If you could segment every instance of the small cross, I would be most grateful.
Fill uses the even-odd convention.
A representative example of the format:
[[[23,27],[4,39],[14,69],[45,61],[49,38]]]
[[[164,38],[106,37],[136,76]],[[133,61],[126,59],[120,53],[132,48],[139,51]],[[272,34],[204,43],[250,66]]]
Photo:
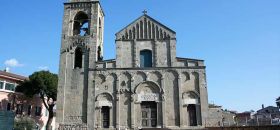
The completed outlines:
[[[141,13],[146,14],[148,13],[147,10],[145,10]]]

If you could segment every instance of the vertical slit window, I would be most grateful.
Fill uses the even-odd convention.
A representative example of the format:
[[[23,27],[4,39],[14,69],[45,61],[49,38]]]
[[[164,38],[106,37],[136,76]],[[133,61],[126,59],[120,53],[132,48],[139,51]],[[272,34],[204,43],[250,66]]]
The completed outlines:
[[[102,29],[102,25],[100,17],[99,20],[99,38],[101,42],[102,40],[102,32],[103,34]]]
[[[100,46],[98,46],[97,54],[98,58],[98,61],[102,61],[103,60],[103,56],[101,55],[101,51],[102,51]]]
[[[133,39],[137,38],[135,36],[136,31],[135,33],[135,27],[133,27]]]
[[[152,39],[155,39],[155,27],[153,23],[152,26]]]
[[[129,30],[129,38],[131,41],[132,37],[132,32],[133,31]]]
[[[145,17],[144,22],[144,39],[147,39],[148,30],[147,32],[148,29],[147,28],[147,21]]]
[[[158,26],[156,26],[156,38],[159,39],[159,33]]]
[[[139,39],[140,38],[139,33],[139,28],[140,30],[139,25],[138,23],[136,27],[136,31],[137,39]]]
[[[74,68],[82,68],[83,56],[81,48],[77,48],[75,51],[75,61]]]
[[[143,39],[143,23],[144,22],[140,21],[140,39]]]
[[[151,39],[151,32],[152,34],[151,29],[151,24],[149,20],[148,25],[148,39]]]

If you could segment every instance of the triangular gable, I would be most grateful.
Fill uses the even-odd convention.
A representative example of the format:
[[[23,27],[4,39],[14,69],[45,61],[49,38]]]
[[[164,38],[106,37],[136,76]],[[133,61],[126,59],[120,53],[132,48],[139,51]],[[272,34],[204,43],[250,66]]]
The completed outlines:
[[[176,38],[176,32],[165,26],[149,16],[145,14],[135,20],[130,24],[117,33],[116,34],[116,40],[124,40],[143,39],[163,39]]]

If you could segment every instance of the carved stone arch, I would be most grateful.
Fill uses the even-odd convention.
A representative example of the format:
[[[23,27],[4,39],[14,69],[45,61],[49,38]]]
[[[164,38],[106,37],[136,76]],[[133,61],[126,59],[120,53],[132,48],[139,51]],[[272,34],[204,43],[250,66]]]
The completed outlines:
[[[121,87],[125,87],[126,90],[128,86],[129,89],[131,87],[130,83],[132,79],[131,79],[132,77],[130,76],[132,75],[128,73],[130,72],[124,71],[126,72],[122,72],[119,76],[120,81],[120,85]]]
[[[123,72],[122,71],[121,75],[125,75],[128,79],[131,79],[132,77],[132,75],[127,71]]]
[[[104,100],[113,101],[113,99],[114,99],[112,94],[107,92],[103,92],[103,93],[98,94],[95,99],[95,101],[99,101]]]
[[[184,73],[183,71],[181,77],[183,82],[185,82],[189,80],[190,80],[190,74],[189,73],[185,71]]]
[[[102,74],[98,74],[96,78],[96,82],[100,84],[104,83],[106,80],[106,76]]]
[[[78,15],[83,14],[85,14],[88,18],[92,18],[91,17],[86,11],[78,11],[73,15],[72,19],[75,19]]]
[[[140,93],[141,92],[141,88],[146,87],[148,87],[150,90],[150,92],[155,93],[161,93],[162,91],[162,90],[157,83],[150,81],[147,81],[143,82],[137,85],[134,90],[134,93]]]
[[[200,97],[198,92],[194,91],[186,91],[188,92],[183,92],[182,97],[182,99],[190,98],[195,99],[199,99]]]
[[[152,73],[156,74],[159,78],[162,78],[163,75],[158,71],[153,71]]]
[[[111,73],[107,75],[106,78],[106,82],[111,75],[114,79],[114,80],[118,80],[118,75],[115,73]]]
[[[146,73],[141,71],[137,71],[135,76],[134,77],[139,75],[143,78],[144,82],[147,78],[147,77]]]
[[[199,76],[199,73],[197,72],[192,72],[192,75],[197,76]]]
[[[97,95],[95,99],[96,103],[96,107],[99,108],[100,108],[104,106],[112,107],[113,105],[113,101],[114,99],[112,94],[107,92],[103,92],[105,93],[101,93]]]
[[[86,47],[80,44],[76,45],[78,46],[72,47],[73,50],[77,50],[75,49],[80,48],[84,54],[87,50]]]
[[[194,104],[199,105],[200,103],[200,98],[199,93],[198,93],[195,91],[186,91],[188,92],[184,92],[182,95],[183,103],[185,105]]]
[[[147,80],[157,82],[157,84],[158,84],[162,83],[160,82],[162,78],[162,74],[161,73],[157,71],[155,71],[148,73],[148,74],[147,78],[148,76]]]
[[[196,92],[200,93],[200,86],[199,77],[199,73],[197,72],[192,72],[192,75],[193,79],[192,79],[194,83],[193,82],[195,91],[198,91]]]
[[[176,79],[177,78],[178,78],[179,75],[177,71],[173,70],[167,70],[164,74],[165,78],[167,73],[172,73]]]

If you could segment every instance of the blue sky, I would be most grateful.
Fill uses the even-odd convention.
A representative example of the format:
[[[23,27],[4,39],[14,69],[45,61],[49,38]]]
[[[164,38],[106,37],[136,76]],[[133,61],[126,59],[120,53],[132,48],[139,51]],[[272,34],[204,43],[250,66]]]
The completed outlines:
[[[115,49],[114,34],[128,24],[141,15],[143,10],[146,9],[149,15],[177,32],[177,56],[182,57],[204,59],[207,67],[207,78],[208,84],[209,102],[221,105],[226,109],[242,111],[259,109],[263,103],[265,106],[274,105],[276,97],[280,96],[280,2],[279,0],[191,0],[178,0],[174,1],[166,0],[101,0],[102,6],[106,14],[105,21],[105,30],[104,53],[105,59],[115,58]],[[43,69],[48,69],[54,73],[58,73],[59,51],[60,45],[63,10],[63,4],[64,0],[30,0],[26,1],[18,0],[1,0],[0,17],[0,42],[1,46],[0,51],[0,70],[9,65],[11,72],[28,76],[34,72]]]

